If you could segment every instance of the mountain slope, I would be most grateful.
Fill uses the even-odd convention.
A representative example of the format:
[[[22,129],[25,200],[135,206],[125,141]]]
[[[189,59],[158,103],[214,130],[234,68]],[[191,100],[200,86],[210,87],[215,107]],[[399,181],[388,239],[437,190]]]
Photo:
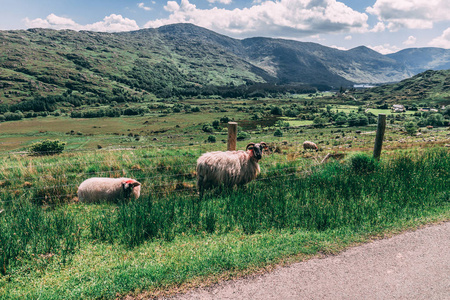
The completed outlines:
[[[377,101],[378,104],[388,103],[389,104],[418,104],[423,103],[427,106],[432,105],[450,105],[450,70],[437,70],[439,71],[428,70],[412,77],[393,84],[384,85],[364,90],[357,90],[352,93],[355,98],[365,101]]]
[[[391,58],[403,64],[410,70],[415,74],[431,69],[436,70],[441,70],[450,69],[450,49],[434,48],[415,48],[405,49],[393,54],[388,54],[387,57]]]
[[[36,29],[9,31],[0,31],[0,104],[11,104],[51,96],[58,97],[51,101],[63,102],[68,106],[83,103],[137,101],[154,96],[163,97],[197,95],[201,93],[207,95],[216,93],[218,88],[232,89],[237,86],[274,85],[278,88],[284,84],[300,86],[311,85],[325,89],[332,87],[350,86],[354,83],[380,83],[400,81],[415,74],[415,70],[430,66],[436,69],[450,67],[450,50],[431,48],[405,50],[393,55],[382,55],[365,47],[358,47],[347,51],[343,51],[313,43],[307,43],[289,40],[265,38],[234,39],[191,24],[175,24],[158,28],[118,33],[106,33],[64,30]]]

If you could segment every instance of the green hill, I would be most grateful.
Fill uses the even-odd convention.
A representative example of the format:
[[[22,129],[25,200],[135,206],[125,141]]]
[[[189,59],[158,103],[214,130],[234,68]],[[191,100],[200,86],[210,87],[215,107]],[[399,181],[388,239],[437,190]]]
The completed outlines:
[[[157,97],[162,98],[206,95],[220,95],[226,97],[250,97],[289,92],[306,92],[351,86],[355,83],[378,83],[395,82],[412,76],[419,66],[412,64],[413,54],[403,55],[397,60],[392,56],[386,56],[364,47],[343,51],[313,43],[305,43],[283,39],[255,38],[237,40],[191,24],[175,24],[153,29],[146,29],[132,32],[110,33],[65,30],[35,29],[11,31],[0,31],[0,113],[8,111],[51,111],[58,107],[76,107],[84,104],[120,102],[139,102]],[[446,55],[439,61],[433,60],[433,66],[439,68],[448,64]],[[425,50],[420,53],[424,64],[428,64]],[[449,50],[441,49],[444,54]]]
[[[450,105],[450,70],[441,70],[435,71],[429,70],[394,84],[384,85],[365,90],[361,90],[352,92],[353,96],[358,99],[365,101],[375,101],[379,104],[395,104],[393,103],[413,105],[411,104],[430,106],[441,105]]]

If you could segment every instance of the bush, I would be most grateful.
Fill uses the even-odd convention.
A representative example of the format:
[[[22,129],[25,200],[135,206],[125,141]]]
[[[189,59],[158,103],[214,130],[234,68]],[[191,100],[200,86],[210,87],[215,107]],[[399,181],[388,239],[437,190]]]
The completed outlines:
[[[221,118],[220,119],[221,124],[222,123],[226,123],[230,122],[230,118],[226,116],[225,116]]]
[[[29,152],[34,155],[52,155],[61,153],[64,149],[66,143],[58,140],[48,140],[48,139],[43,141],[32,144],[29,149]]]
[[[274,133],[274,136],[278,137],[282,137],[283,135],[283,133],[281,129],[277,129]]]
[[[372,172],[375,171],[378,161],[371,156],[365,153],[355,153],[355,154],[351,156],[349,160],[350,162],[351,169],[356,173],[361,174],[367,174]]]
[[[284,127],[286,128],[290,126],[290,123],[286,121],[280,120],[279,120],[275,123],[275,127]]]
[[[219,129],[220,123],[218,120],[214,120],[212,123],[212,125],[215,129]]]
[[[410,122],[406,122],[404,128],[405,126],[405,131],[410,135],[414,135],[417,131],[418,127],[416,123],[412,121],[408,121]]]
[[[281,107],[275,106],[271,108],[271,114],[274,115],[281,115],[279,116],[283,115],[283,109]]]
[[[214,131],[214,128],[208,124],[206,124],[202,126],[202,129],[204,132],[211,133]]]
[[[237,136],[237,140],[244,140],[250,138],[250,136],[247,132],[243,131],[239,131],[241,132],[238,132]]]
[[[342,125],[346,124],[347,123],[347,119],[346,116],[341,115],[337,117],[335,121],[337,125],[341,126]]]
[[[215,143],[216,141],[216,137],[213,135],[209,135],[211,136],[208,136],[207,142],[211,143]]]

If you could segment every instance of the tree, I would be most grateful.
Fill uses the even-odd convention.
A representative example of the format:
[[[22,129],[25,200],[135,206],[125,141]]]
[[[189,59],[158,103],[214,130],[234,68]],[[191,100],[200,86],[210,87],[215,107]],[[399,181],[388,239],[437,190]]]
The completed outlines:
[[[404,128],[405,126],[405,131],[410,135],[414,135],[417,131],[418,127],[416,123],[412,121],[409,121],[405,123]]]
[[[335,121],[337,125],[341,126],[342,125],[346,124],[347,123],[347,119],[346,116],[342,115],[339,115],[336,119]]]
[[[271,108],[271,114],[274,115],[283,115],[283,110],[282,108],[278,106],[275,106]]]
[[[326,123],[327,120],[326,119],[319,116],[318,116],[314,118],[313,123],[315,126],[319,127],[323,127]]]
[[[445,120],[442,114],[436,113],[428,116],[426,120],[426,125],[437,126],[444,126]]]

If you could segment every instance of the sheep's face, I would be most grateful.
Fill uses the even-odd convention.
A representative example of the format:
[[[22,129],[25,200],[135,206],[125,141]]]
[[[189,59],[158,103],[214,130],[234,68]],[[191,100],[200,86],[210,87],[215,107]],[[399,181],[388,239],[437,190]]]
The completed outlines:
[[[140,194],[140,185],[141,185],[138,181],[134,180],[128,180],[122,182],[122,187],[124,192],[125,198],[128,198],[133,195],[134,198],[139,198]]]
[[[254,159],[259,160],[262,158],[263,150],[266,149],[267,149],[267,147],[266,143],[262,142],[260,143],[254,144],[256,143],[251,143],[247,145],[247,151],[250,151],[251,154]]]

